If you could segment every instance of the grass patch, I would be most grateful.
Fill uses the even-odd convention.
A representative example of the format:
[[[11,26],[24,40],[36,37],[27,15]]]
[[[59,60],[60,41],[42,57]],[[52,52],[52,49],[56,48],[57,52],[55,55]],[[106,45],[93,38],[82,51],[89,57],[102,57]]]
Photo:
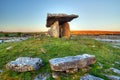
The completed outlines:
[[[115,61],[120,62],[120,49],[117,49],[110,46],[110,44],[101,42],[88,38],[83,38],[79,37],[68,39],[63,39],[47,37],[44,37],[40,38],[36,38],[38,39],[31,38],[27,40],[19,42],[5,43],[0,44],[0,61],[1,61],[0,65],[0,69],[1,69],[5,72],[1,73],[0,74],[0,79],[5,80],[33,80],[35,76],[39,74],[40,73],[47,73],[51,74],[52,72],[50,68],[49,61],[49,59],[54,58],[68,56],[73,56],[82,54],[86,53],[91,54],[96,56],[97,61],[95,64],[91,65],[92,68],[88,73],[101,77],[106,80],[106,79],[103,74],[115,74],[106,70],[110,68],[110,67],[114,67],[120,69],[120,67],[118,64],[114,64]],[[43,61],[43,65],[40,69],[36,71],[20,73],[9,70],[6,70],[5,65],[9,62],[19,57],[24,57],[26,56],[33,57],[37,57],[42,59]],[[62,76],[61,75],[60,80],[79,80],[80,76],[86,74],[86,72],[82,72],[81,70],[75,74],[68,74],[68,76]],[[46,50],[46,53],[42,53],[40,49],[42,48]],[[12,46],[12,49],[8,51],[5,49],[10,46]],[[100,68],[100,67],[98,63],[99,61],[102,65],[103,63],[103,68]],[[50,80],[54,80],[51,76],[49,79]],[[113,64],[115,65],[112,65]]]

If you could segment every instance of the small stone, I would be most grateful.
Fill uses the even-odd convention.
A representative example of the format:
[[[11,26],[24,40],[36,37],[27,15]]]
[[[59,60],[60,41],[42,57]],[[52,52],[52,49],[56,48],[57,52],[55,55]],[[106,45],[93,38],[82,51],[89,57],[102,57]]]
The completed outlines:
[[[2,71],[4,70],[0,70],[0,73],[4,72]]]
[[[57,72],[53,72],[52,75],[53,78],[55,79],[59,79],[59,74]]]
[[[0,40],[0,43],[3,43],[3,40]]]
[[[10,46],[5,49],[8,50],[8,51],[12,49],[12,46]]]
[[[6,64],[6,68],[12,70],[19,72],[23,72],[27,71],[38,70],[42,64],[42,60],[39,58],[23,57],[20,57],[18,58],[14,61],[12,61]]]
[[[111,64],[114,66],[116,64]]]
[[[28,39],[27,37],[22,37],[20,38],[8,38],[8,40],[4,40],[4,42],[20,42],[20,41]]]
[[[40,74],[36,76],[34,80],[47,80],[49,78],[49,74],[47,73],[43,74]]]
[[[81,79],[79,80],[105,80],[103,79],[98,77],[88,74],[79,78]]]
[[[99,61],[98,64],[100,67],[101,68],[103,68],[103,63],[102,65]]]
[[[108,76],[110,75],[104,75],[108,78],[110,79],[108,80],[120,80],[120,77],[118,76],[112,75]]]
[[[119,74],[120,74],[120,70],[119,70],[115,68],[110,68],[110,71],[111,69],[114,73]]]
[[[120,64],[120,62],[115,61],[116,64]]]
[[[94,48],[97,46],[93,45],[91,46]]]
[[[43,48],[40,49],[42,53],[46,53],[46,50]]]

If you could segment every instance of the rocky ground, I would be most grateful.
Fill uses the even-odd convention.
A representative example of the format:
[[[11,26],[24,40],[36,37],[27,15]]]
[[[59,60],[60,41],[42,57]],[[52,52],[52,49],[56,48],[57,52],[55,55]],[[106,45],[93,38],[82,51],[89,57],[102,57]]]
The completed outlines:
[[[120,48],[113,47],[109,42],[106,42],[84,37],[73,37],[69,39],[66,39],[62,38],[62,39],[47,37],[43,37],[41,38],[31,38],[17,42],[18,43],[14,42],[2,43],[0,46],[0,62],[1,60],[0,67],[0,79],[5,80],[54,80],[120,80]]]

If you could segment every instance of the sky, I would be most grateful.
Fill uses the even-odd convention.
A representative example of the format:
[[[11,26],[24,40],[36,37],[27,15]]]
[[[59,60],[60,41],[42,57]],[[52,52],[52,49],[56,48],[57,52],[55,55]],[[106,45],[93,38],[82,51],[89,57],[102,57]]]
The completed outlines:
[[[0,31],[17,32],[36,32],[45,31],[49,29],[50,28],[46,28],[46,21],[47,13],[57,13],[74,14],[79,15],[79,17],[69,22],[71,31],[72,30],[96,30],[115,31],[120,31],[120,0],[0,0]]]

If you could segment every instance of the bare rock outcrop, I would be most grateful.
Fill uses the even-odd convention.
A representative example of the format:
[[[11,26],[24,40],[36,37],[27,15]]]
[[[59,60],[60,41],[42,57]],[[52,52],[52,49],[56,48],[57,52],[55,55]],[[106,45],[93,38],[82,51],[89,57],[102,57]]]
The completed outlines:
[[[34,80],[47,80],[48,79],[50,75],[47,73],[43,73],[45,74],[40,74],[36,76]]]
[[[79,80],[105,80],[103,79],[98,77],[88,74],[79,78],[81,79]]]
[[[110,80],[120,80],[120,76],[110,75],[104,75]]]
[[[110,71],[111,69],[114,73],[119,74],[120,74],[120,70],[115,68],[110,68]]]
[[[67,71],[71,69],[73,70],[74,69],[84,68],[85,67],[95,63],[96,61],[96,59],[94,55],[84,54],[83,55],[71,56],[69,56],[61,58],[54,58],[49,60],[51,69],[54,71]]]
[[[20,57],[18,58],[14,61],[12,61],[6,64],[6,68],[12,70],[19,72],[22,72],[35,70],[39,69],[42,63],[42,60],[39,58],[23,57]]]

